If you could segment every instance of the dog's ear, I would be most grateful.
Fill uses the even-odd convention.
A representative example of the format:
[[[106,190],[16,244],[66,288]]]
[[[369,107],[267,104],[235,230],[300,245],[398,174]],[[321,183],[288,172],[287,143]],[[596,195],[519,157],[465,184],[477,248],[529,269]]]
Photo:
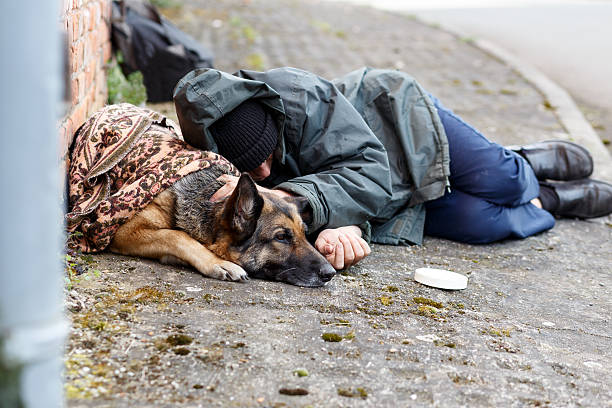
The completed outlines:
[[[301,196],[290,196],[285,198],[285,200],[295,205],[296,205],[298,211],[303,221],[308,225],[310,225],[312,218],[312,208],[309,202],[305,197]]]
[[[231,227],[235,232],[238,242],[246,239],[254,233],[256,225],[262,211],[264,200],[260,195],[254,182],[247,173],[243,173],[240,178],[234,191],[226,203],[226,216],[230,218],[228,220]]]

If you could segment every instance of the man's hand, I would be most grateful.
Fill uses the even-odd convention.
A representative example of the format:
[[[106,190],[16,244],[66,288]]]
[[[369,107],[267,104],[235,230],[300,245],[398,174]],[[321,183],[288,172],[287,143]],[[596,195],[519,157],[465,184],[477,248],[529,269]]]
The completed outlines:
[[[236,188],[239,177],[234,176],[225,174],[217,178],[218,181],[225,182],[225,185],[215,192],[209,201],[219,201],[231,195],[235,188]],[[282,190],[271,190],[257,185],[258,191],[273,194],[280,197],[291,196],[292,194]]]
[[[359,227],[353,225],[332,229],[326,229],[320,232],[315,242],[315,246],[318,251],[323,254],[333,267],[338,270],[344,269],[354,265],[362,259],[370,254],[371,250],[366,241],[361,238],[361,231]]]

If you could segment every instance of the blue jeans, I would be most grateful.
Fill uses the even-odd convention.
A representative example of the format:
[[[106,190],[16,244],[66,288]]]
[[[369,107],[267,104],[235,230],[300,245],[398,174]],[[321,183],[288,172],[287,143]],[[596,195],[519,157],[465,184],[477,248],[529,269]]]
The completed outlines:
[[[436,107],[449,141],[451,192],[438,199],[426,203],[425,234],[461,242],[476,244],[488,243],[508,238],[523,238],[549,229],[554,226],[554,217],[548,212],[533,205],[529,201],[539,196],[539,184],[530,166],[520,155],[486,139],[483,135],[441,104],[435,97],[431,96]]]

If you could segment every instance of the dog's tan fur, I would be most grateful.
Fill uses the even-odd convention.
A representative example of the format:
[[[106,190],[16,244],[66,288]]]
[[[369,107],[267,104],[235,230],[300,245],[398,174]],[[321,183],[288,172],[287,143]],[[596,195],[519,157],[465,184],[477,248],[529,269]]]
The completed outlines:
[[[118,230],[110,247],[111,251],[127,255],[157,259],[164,263],[190,264],[205,276],[218,279],[240,280],[246,276],[245,271],[236,264],[226,261],[184,232],[172,228],[172,215],[174,207],[174,198],[170,191],[166,190],[160,194],[146,207]]]

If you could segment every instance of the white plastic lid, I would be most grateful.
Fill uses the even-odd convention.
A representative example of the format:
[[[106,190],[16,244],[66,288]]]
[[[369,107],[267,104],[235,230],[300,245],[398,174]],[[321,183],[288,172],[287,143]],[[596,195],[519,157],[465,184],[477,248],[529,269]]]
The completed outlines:
[[[468,278],[464,275],[446,270],[430,268],[418,268],[414,274],[414,278],[416,281],[425,285],[442,289],[457,290],[461,290],[467,287]]]

